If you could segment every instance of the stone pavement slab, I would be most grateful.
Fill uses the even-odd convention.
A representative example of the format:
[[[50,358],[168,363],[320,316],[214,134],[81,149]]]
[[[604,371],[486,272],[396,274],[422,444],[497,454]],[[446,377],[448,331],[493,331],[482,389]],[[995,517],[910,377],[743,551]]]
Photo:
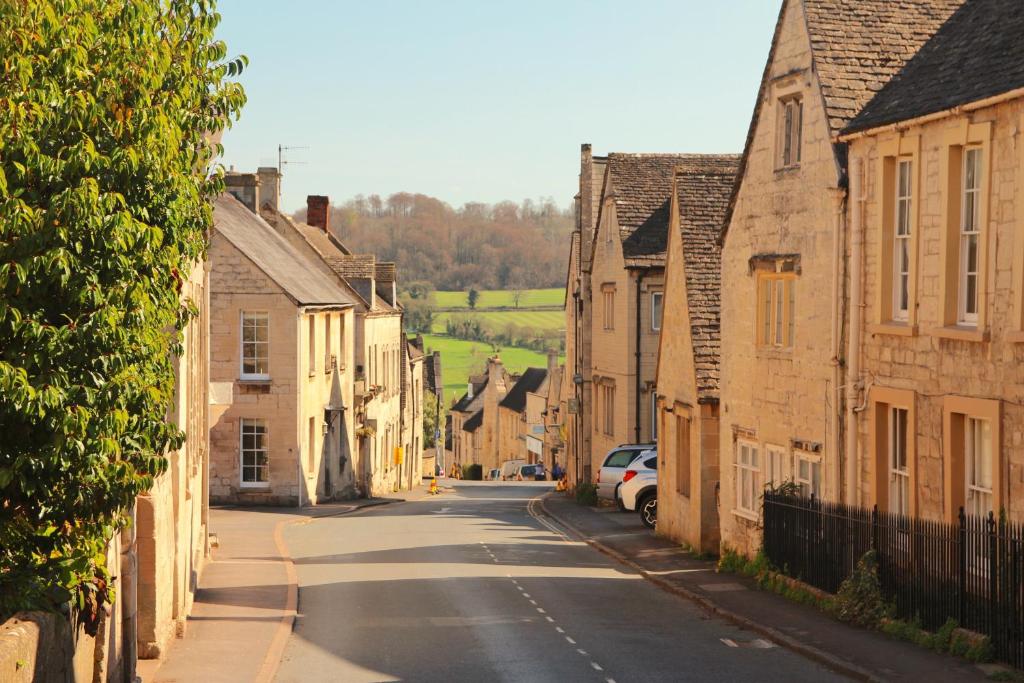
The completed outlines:
[[[800,605],[775,594],[759,590],[752,579],[737,575],[716,573],[714,561],[698,559],[675,543],[656,535],[644,527],[635,513],[621,513],[610,508],[592,508],[580,505],[566,495],[552,494],[543,499],[545,512],[575,535],[608,554],[631,565],[645,576],[667,590],[694,600],[710,611],[757,632],[782,645],[815,659],[841,672],[862,680],[891,680],[978,681],[987,678],[982,668],[949,655],[935,653],[912,644],[892,639],[880,633],[843,624],[812,607]]]

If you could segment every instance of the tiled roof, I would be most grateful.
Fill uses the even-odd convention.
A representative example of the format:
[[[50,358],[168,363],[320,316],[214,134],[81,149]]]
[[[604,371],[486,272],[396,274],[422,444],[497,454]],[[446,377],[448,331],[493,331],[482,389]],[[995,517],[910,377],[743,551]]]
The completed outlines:
[[[214,200],[214,229],[226,239],[276,283],[299,304],[338,305],[354,305],[355,301],[340,285],[336,280],[312,267],[311,263],[259,216],[252,212],[232,195],[225,193]]]
[[[523,375],[519,378],[499,404],[500,406],[520,413],[525,410],[527,393],[535,392],[543,383],[547,376],[547,370],[543,368],[527,368]]]
[[[891,81],[866,105],[847,127],[846,132],[868,129],[941,111],[1024,87],[1024,4],[1019,0],[970,0],[950,18]]]
[[[814,67],[818,75],[832,132],[839,132],[892,77],[896,75],[921,47],[964,2],[960,0],[803,0],[814,59]],[[1020,12],[1019,0],[1015,4]]]
[[[721,163],[719,155],[673,154],[631,154],[613,153],[608,156],[608,172],[614,198],[624,255],[628,265],[663,265],[668,233],[669,206],[674,168],[682,164],[696,163],[712,167]]]
[[[817,73],[831,133],[839,133],[859,111],[907,62],[965,0],[783,0],[748,130],[742,157],[719,240],[724,243],[752,147],[768,85],[775,74],[772,69],[785,15],[802,3],[812,52],[812,69]],[[833,145],[837,163],[845,173],[846,157],[845,145]]]
[[[428,355],[424,369],[424,382],[426,389],[432,393],[440,396],[443,389],[441,354],[435,351]]]
[[[470,381],[473,387],[473,397],[469,396],[468,392],[461,397],[451,409],[453,411],[462,412],[466,412],[470,407],[473,402],[481,397],[487,384],[487,377],[485,374],[483,378],[475,381],[470,377]]]
[[[726,211],[739,162],[739,155],[721,155],[717,164],[710,168],[694,165],[677,170],[676,183],[680,235],[684,258],[687,295],[698,395],[702,399],[717,398],[719,385],[721,256],[718,238]]]
[[[483,407],[477,411],[469,418],[464,422],[462,427],[463,431],[472,433],[481,426],[483,415]]]

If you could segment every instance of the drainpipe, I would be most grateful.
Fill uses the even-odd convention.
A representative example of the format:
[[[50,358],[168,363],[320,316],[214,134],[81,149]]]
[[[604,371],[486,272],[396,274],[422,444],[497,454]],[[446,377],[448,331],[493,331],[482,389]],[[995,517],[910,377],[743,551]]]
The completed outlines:
[[[850,169],[850,196],[852,200],[850,222],[851,234],[850,269],[850,327],[848,357],[849,370],[846,385],[847,394],[846,453],[845,473],[846,479],[846,501],[851,504],[856,503],[856,483],[858,443],[857,417],[856,410],[862,385],[860,375],[860,360],[863,299],[863,216],[865,198],[863,188],[863,164],[860,158],[851,158]]]
[[[835,455],[836,466],[832,468],[830,489],[838,500],[846,500],[842,495],[842,468],[850,457],[845,451],[840,430],[843,426],[844,414],[842,402],[842,326],[843,306],[842,287],[845,280],[845,232],[844,228],[846,189],[841,187],[831,189],[833,204],[833,256],[831,365],[832,369],[832,379],[831,394],[832,408],[828,415],[828,420],[831,424],[827,446],[828,452]]]
[[[642,314],[642,282],[646,273],[642,270],[637,270],[636,300],[636,319],[635,342],[635,443],[640,443],[641,439],[641,400],[640,396],[641,390],[641,348]]]

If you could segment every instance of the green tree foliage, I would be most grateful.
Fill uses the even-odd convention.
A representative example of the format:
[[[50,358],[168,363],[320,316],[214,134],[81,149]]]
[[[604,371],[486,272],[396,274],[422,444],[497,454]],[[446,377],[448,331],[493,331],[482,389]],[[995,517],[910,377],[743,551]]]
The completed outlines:
[[[437,396],[430,392],[424,392],[423,427],[424,447],[428,449],[435,448],[436,444],[435,436],[436,430],[442,430],[445,422],[445,409],[442,403],[438,401]]]
[[[477,303],[479,299],[479,292],[475,288],[471,288],[468,292],[467,297],[467,302],[470,309],[475,309]]]
[[[180,352],[180,332],[196,308],[178,296],[183,279],[204,252],[212,215],[209,198],[222,189],[222,179],[206,174],[219,147],[210,141],[236,117],[245,100],[241,86],[229,80],[244,67],[244,58],[227,62],[226,46],[213,37],[219,18],[212,0],[0,0],[0,295],[0,614],[23,608],[49,608],[73,598],[88,615],[108,599],[104,549],[124,520],[123,513],[166,467],[165,453],[180,446],[184,436],[166,420],[174,393],[173,355]]]
[[[404,309],[405,325],[407,331],[412,332],[418,332],[427,334],[431,333],[434,317],[434,307],[427,298],[410,298],[403,302]]]
[[[564,286],[570,234],[574,224],[574,211],[557,206],[552,199],[527,200],[520,203],[502,202],[495,204],[467,203],[458,209],[428,195],[399,192],[384,198],[376,195],[356,197],[334,208],[330,222],[339,237],[356,252],[375,253],[380,261],[395,261],[405,282],[424,281],[439,290],[492,289],[509,289],[513,287]],[[304,217],[304,210],[296,215]]]

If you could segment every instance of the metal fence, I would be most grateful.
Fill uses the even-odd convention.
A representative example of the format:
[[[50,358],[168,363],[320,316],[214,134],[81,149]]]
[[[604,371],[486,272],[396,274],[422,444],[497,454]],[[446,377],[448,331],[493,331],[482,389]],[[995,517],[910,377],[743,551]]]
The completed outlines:
[[[870,509],[776,494],[764,494],[764,552],[773,565],[786,574],[834,594],[868,551],[875,550],[883,599],[894,605],[897,618],[919,621],[923,628],[935,630],[952,617],[960,626],[989,636],[996,657],[1020,669],[1024,667],[1024,525],[997,521],[991,513],[986,517],[967,516],[961,507],[958,523],[931,521]]]

